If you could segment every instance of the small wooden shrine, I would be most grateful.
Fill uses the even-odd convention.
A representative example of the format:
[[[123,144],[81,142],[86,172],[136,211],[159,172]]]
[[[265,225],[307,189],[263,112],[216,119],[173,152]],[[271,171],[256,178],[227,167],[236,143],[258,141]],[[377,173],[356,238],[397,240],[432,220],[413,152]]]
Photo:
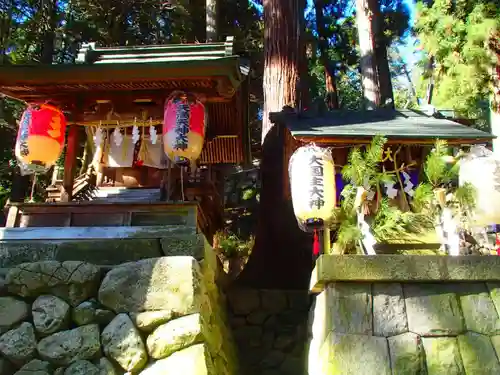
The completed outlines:
[[[337,194],[340,194],[342,183],[340,173],[342,168],[346,163],[350,148],[357,146],[369,144],[375,135],[384,135],[388,140],[385,155],[385,162],[392,163],[396,170],[401,168],[412,171],[411,175],[417,178],[420,165],[437,139],[447,140],[448,145],[458,147],[476,144],[490,144],[494,136],[483,131],[445,119],[432,117],[415,110],[401,110],[379,109],[368,111],[330,111],[320,114],[311,112],[297,113],[286,111],[270,114],[271,121],[281,126],[283,130],[284,154],[284,177],[285,195],[290,197],[288,170],[288,163],[293,152],[301,146],[310,143],[314,143],[319,146],[331,147],[335,167],[337,187]]]
[[[354,209],[358,210],[357,225],[361,231],[364,251],[368,254],[376,254],[373,245],[377,244],[364,217],[371,211],[369,204],[373,201],[376,207],[382,198],[404,211],[408,211],[417,186],[422,180],[424,163],[438,140],[446,141],[449,146],[455,149],[455,154],[477,144],[489,145],[494,136],[490,134],[459,123],[410,110],[399,111],[387,109],[381,109],[369,111],[336,111],[319,113],[309,112],[298,113],[286,107],[281,113],[271,113],[270,118],[280,131],[280,140],[283,150],[282,169],[284,196],[286,200],[293,200],[295,214],[303,231],[314,231],[314,252],[318,252],[317,232],[323,231],[325,248],[330,246],[330,231],[328,223],[332,225],[334,207],[340,205],[342,189],[348,184],[359,184],[355,187],[359,196],[355,197]],[[342,168],[349,163],[349,154],[352,148],[369,145],[376,135],[385,137],[387,141],[384,145],[379,160],[381,171],[395,177],[373,187],[368,179],[363,182],[343,181]],[[295,190],[291,191],[290,174],[294,180],[293,185]],[[296,181],[294,176],[299,176]]]
[[[179,201],[190,201],[189,206],[197,206],[200,227],[209,238],[221,223],[222,209],[223,174],[226,166],[248,163],[251,158],[248,122],[248,61],[235,54],[233,37],[227,37],[226,42],[216,43],[99,48],[93,43],[81,46],[75,64],[29,65],[3,65],[0,70],[0,93],[27,103],[49,103],[63,111],[68,122],[63,169],[55,167],[52,183],[48,190],[49,202],[45,204],[11,203],[7,227],[52,226],[91,226],[144,225],[154,219],[134,220],[147,212],[158,214],[168,209],[168,202],[176,202],[171,209],[179,211]],[[178,168],[166,158],[162,146],[162,128],[165,101],[174,92],[180,91],[193,95],[204,104],[206,129],[203,150],[195,168]],[[119,189],[154,189],[159,193],[141,196],[140,192],[131,195],[142,199],[128,199],[128,204],[136,205],[137,210],[124,207],[125,202],[106,200],[106,189]],[[83,174],[77,171],[77,158],[82,160],[78,167]]]

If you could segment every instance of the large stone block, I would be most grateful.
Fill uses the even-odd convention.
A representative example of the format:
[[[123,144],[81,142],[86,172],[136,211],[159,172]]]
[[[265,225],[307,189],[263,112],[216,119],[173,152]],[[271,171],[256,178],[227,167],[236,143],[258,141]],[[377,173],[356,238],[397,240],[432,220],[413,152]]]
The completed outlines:
[[[50,363],[36,359],[33,359],[25,365],[17,372],[16,371],[15,375],[51,375],[52,373],[52,368],[50,364]]]
[[[164,359],[159,360],[154,363],[141,372],[141,375],[178,375],[180,368],[183,375],[216,375],[209,371],[213,365],[211,362],[210,356],[204,344],[197,344],[176,352]],[[219,374],[223,375],[227,374]]]
[[[193,314],[172,320],[156,328],[149,336],[147,340],[147,347],[149,355],[155,359],[161,359],[167,357],[173,353],[187,347],[201,342],[203,338],[202,335],[201,320],[199,314]]]
[[[36,351],[36,340],[33,326],[29,323],[23,322],[20,326],[5,333],[0,337],[0,353],[6,358],[16,365],[23,365],[35,357]]]
[[[161,257],[162,254],[158,240],[154,239],[125,239],[117,238],[115,239],[76,241],[69,241],[58,244],[56,254],[56,259],[60,261],[75,260],[80,260],[99,265],[113,265],[150,258]]]
[[[41,358],[55,365],[65,366],[77,360],[84,360],[95,359],[99,356],[101,349],[99,326],[95,325],[87,325],[70,330],[59,332],[40,340],[37,346],[38,352]]]
[[[204,253],[204,249],[206,241],[204,235],[200,233],[196,234],[191,234],[172,236],[166,237],[160,239],[162,255],[167,256],[191,256],[198,260],[203,259]]]
[[[406,312],[405,302],[401,285],[397,283],[375,283],[373,286],[373,316],[374,334],[378,336],[394,336],[408,331],[408,324]]]
[[[253,289],[241,288],[232,288],[227,295],[229,304],[233,312],[238,315],[246,315],[251,313],[259,308],[261,304],[260,297],[258,290]]]
[[[424,336],[439,336],[456,335],[462,333],[465,329],[464,322],[456,293],[453,288],[442,284],[404,284],[404,290],[408,320],[408,327],[410,331]]]
[[[195,312],[197,308],[195,297],[199,288],[200,276],[199,266],[194,258],[186,256],[145,259],[137,262],[126,263],[112,269],[106,276],[102,282],[98,294],[99,300],[102,304],[116,312],[138,312],[160,310],[170,310],[177,315],[185,315]]]
[[[13,297],[8,296],[6,297],[0,297],[0,334],[4,333],[28,317],[29,313],[29,305],[23,301],[20,300]]]
[[[386,282],[406,282],[481,281],[500,280],[500,258],[479,256],[458,256],[454,257],[411,255],[402,256],[398,255],[379,255],[370,257],[355,255],[322,255],[317,261],[311,278],[310,287],[314,292],[320,292],[328,283],[341,281]]]
[[[464,375],[464,371],[457,339],[454,337],[426,337],[422,339],[425,352],[428,375],[440,375],[444,374],[449,375]]]
[[[101,273],[99,267],[88,263],[77,261],[57,262],[59,261],[42,261],[44,262],[27,263],[21,264],[10,269],[7,274],[6,283],[10,292],[24,297],[35,297],[44,294],[52,294],[57,296],[69,303],[70,305],[75,306],[94,295],[98,287]]]
[[[33,321],[36,331],[40,334],[44,336],[55,333],[64,329],[68,328],[70,315],[70,306],[64,301],[58,297],[47,295],[37,297],[32,306]]]
[[[402,375],[406,375],[425,374],[425,358],[420,337],[413,333],[409,332],[388,338],[389,347],[390,353],[391,367],[393,374]]]
[[[459,347],[463,362],[466,374],[483,375],[495,375],[500,374],[500,364],[497,356],[489,337],[487,336],[472,332],[467,333],[459,336],[458,339]]]
[[[484,283],[475,283],[471,284],[464,284],[460,285],[460,302],[467,329],[471,331],[483,334],[490,335],[500,334],[500,320],[496,309]]]
[[[390,360],[388,348],[387,339],[382,337],[361,335],[343,334],[331,332],[327,338],[321,349],[320,358],[322,365],[322,374],[335,375],[362,375],[366,374],[375,375],[391,375]]]
[[[117,315],[104,329],[102,333],[101,340],[104,351],[107,357],[112,359],[125,370],[131,372],[137,372],[145,366],[148,358],[144,343],[141,336],[136,328],[127,314],[122,313]]]
[[[372,334],[372,310],[371,285],[367,283],[335,283],[327,286],[326,295],[328,310],[328,314],[327,318],[330,322],[328,326],[330,330],[339,333],[364,334]]]

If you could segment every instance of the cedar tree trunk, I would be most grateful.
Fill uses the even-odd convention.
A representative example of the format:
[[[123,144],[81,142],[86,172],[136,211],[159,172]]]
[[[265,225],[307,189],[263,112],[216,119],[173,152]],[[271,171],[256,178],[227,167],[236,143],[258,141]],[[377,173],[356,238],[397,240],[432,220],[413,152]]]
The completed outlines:
[[[374,109],[379,106],[381,102],[380,85],[378,74],[378,69],[375,52],[375,32],[374,17],[376,17],[378,6],[377,0],[356,0],[356,13],[359,41],[361,57],[360,63],[360,67],[362,78],[362,83],[364,94],[364,100],[366,109]]]
[[[289,0],[264,0],[264,80],[263,84],[264,96],[264,108],[262,128],[262,152],[261,169],[262,187],[259,211],[259,221],[255,245],[247,264],[237,280],[241,284],[255,287],[276,288],[307,288],[312,265],[311,249],[307,247],[309,237],[299,230],[293,213],[292,204],[284,199],[283,188],[283,178],[284,162],[283,157],[284,133],[282,128],[269,122],[269,112],[280,112],[284,106],[297,106],[297,84],[300,68],[300,27],[303,10],[299,1]]]
[[[314,0],[316,14],[317,30],[319,38],[319,42],[320,60],[324,68],[326,97],[326,103],[329,110],[338,109],[339,107],[339,101],[335,75],[335,68],[328,56],[328,38],[326,34],[326,28],[323,11],[325,5],[323,0]]]

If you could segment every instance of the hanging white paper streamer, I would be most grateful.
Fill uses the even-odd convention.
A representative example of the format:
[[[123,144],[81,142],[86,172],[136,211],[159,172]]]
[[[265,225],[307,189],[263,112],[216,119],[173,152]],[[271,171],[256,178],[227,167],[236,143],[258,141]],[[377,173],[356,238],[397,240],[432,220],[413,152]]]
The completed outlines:
[[[122,134],[120,129],[119,128],[115,128],[112,135],[113,141],[115,145],[119,147],[122,144],[123,140],[123,134]]]
[[[403,191],[411,197],[413,197],[415,192],[413,188],[414,186],[415,185],[411,182],[411,178],[410,176],[407,172],[403,171],[402,173],[404,181],[404,186],[405,184]]]
[[[398,194],[398,190],[394,188],[395,183],[393,182],[385,182],[384,185],[386,189],[386,194],[390,199],[394,199],[397,195]]]
[[[96,148],[100,146],[103,143],[104,137],[102,129],[99,127],[97,128],[96,129],[93,137],[93,141]]]
[[[149,130],[150,139],[152,144],[155,145],[157,142],[157,138],[158,138],[157,134],[156,129],[153,125],[150,125]]]
[[[136,124],[135,126],[134,124],[132,131],[132,143],[135,144],[139,141],[140,137],[139,129]]]
[[[358,221],[358,226],[360,230],[363,237],[361,240],[363,246],[365,250],[367,255],[376,255],[375,251],[374,246],[377,242],[375,238],[371,232],[368,223],[365,221],[363,212],[358,211],[357,217]]]

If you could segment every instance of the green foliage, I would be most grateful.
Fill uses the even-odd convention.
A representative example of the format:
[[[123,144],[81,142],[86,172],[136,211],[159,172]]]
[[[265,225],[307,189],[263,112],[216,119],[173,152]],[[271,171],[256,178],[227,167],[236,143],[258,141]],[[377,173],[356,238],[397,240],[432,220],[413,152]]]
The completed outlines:
[[[433,98],[433,104],[437,107],[456,110],[457,112],[470,118],[476,118],[487,115],[483,103],[487,103],[491,92],[491,72],[496,60],[495,53],[490,49],[491,41],[498,40],[500,21],[500,5],[497,0],[484,0],[478,1],[464,0],[455,6],[453,2],[446,0],[437,0],[430,3],[424,2],[418,2],[418,17],[415,29],[423,49],[435,59],[435,71],[434,75],[435,87]],[[421,85],[425,86],[428,81],[428,73]],[[423,64],[428,65],[428,61],[423,60]]]
[[[424,233],[433,227],[433,221],[428,215],[411,211],[403,212],[397,207],[389,205],[389,199],[385,198],[381,200],[381,201],[373,219],[371,229],[374,236],[380,242],[384,242],[396,239],[399,239],[411,237]]]
[[[217,249],[226,259],[236,257],[245,257],[249,255],[254,245],[254,237],[251,237],[247,240],[243,240],[239,238],[236,234],[232,233],[223,232],[219,232],[216,234],[217,242]]]
[[[384,147],[387,141],[387,139],[381,135],[377,135],[372,140],[371,145],[370,143],[363,152],[360,148],[353,148],[349,154],[348,159],[348,163],[343,167],[342,171],[343,179],[349,181],[356,186],[362,186],[366,189],[371,188],[376,188],[377,190],[380,185],[386,182],[393,182],[394,178],[388,173],[380,171],[380,163],[382,162]]]
[[[424,165],[424,172],[430,184],[435,188],[449,183],[458,176],[458,170],[455,168],[451,168],[444,158],[449,155],[446,141],[442,140],[437,140],[435,144],[434,148],[428,156]]]

